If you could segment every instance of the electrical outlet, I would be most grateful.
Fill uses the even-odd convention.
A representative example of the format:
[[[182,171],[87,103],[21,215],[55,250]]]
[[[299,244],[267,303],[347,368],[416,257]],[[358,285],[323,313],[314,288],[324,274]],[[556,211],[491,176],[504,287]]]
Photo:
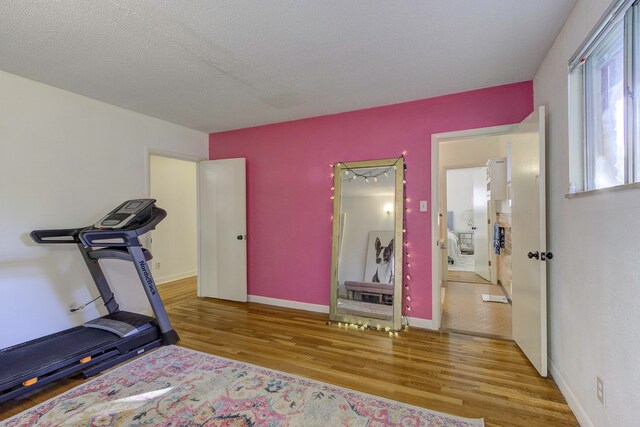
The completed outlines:
[[[80,306],[76,303],[74,302],[68,304],[68,313],[69,315],[74,314],[77,312]]]
[[[426,212],[427,210],[427,202],[426,200],[422,200],[421,202],[420,200],[420,211],[422,212]]]
[[[160,268],[160,263],[161,262],[157,261],[155,263],[155,269],[159,270]]]
[[[597,376],[597,397],[599,401],[600,401],[602,405],[605,405],[605,395],[604,382],[600,376]]]

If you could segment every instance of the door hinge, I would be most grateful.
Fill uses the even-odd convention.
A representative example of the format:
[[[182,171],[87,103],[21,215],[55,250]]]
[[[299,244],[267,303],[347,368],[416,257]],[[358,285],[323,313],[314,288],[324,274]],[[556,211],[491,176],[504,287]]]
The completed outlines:
[[[491,261],[488,261],[488,265],[491,266]]]
[[[490,223],[490,219],[487,219],[487,224],[490,225],[491,221]]]

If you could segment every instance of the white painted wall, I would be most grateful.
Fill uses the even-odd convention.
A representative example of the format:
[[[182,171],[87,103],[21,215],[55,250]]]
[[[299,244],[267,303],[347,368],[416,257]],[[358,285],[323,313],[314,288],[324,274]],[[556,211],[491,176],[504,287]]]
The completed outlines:
[[[448,208],[447,204],[446,177],[446,171],[450,169],[456,169],[469,168],[483,166],[489,158],[497,157],[500,155],[504,137],[502,136],[486,136],[484,137],[447,141],[440,144],[439,155],[439,193],[440,203],[445,221]],[[442,236],[446,236],[446,228],[442,228]]]
[[[197,275],[197,205],[196,162],[152,155],[150,159],[150,195],[157,200],[157,204],[168,212],[166,219],[152,232],[153,240],[151,249],[154,257],[152,261],[154,278],[158,284]]]
[[[492,135],[481,137],[448,141],[440,143],[439,152],[439,173],[438,182],[439,211],[443,216],[440,222],[440,240],[447,241],[447,236],[446,228],[448,207],[447,202],[446,179],[446,171],[450,169],[459,169],[483,166],[489,158],[498,157],[501,151],[503,136]],[[446,250],[442,250],[441,263],[442,280],[446,282],[448,273],[447,257]]]
[[[0,348],[79,324],[98,315],[94,304],[78,314],[66,315],[69,302],[85,303],[98,294],[76,247],[70,246],[42,246],[32,243],[28,235],[32,229],[77,227],[92,224],[108,211],[127,199],[147,196],[146,146],[203,158],[208,158],[208,134],[199,132],[103,103],[62,90],[0,71],[0,207]],[[149,307],[133,266],[121,261],[108,261],[103,264],[123,309],[146,312]]]
[[[338,280],[341,285],[346,280],[364,281],[364,274],[369,232],[379,230],[394,230],[395,213],[388,215],[383,209],[385,204],[394,203],[394,195],[388,196],[345,196],[342,200],[342,211],[346,213],[342,251],[338,268]]]
[[[581,0],[576,6],[543,62],[534,79],[535,104],[548,107],[547,150],[548,249],[554,253],[553,261],[548,264],[550,363],[551,372],[583,426],[636,426],[640,417],[640,325],[638,311],[640,304],[640,225],[640,190],[631,190],[573,199],[564,198],[569,183],[567,79],[567,62],[610,4],[612,0]],[[599,374],[605,381],[606,407],[596,399],[596,378]]]
[[[453,216],[454,224],[448,224],[449,228],[456,232],[471,231],[468,224],[468,220],[464,219],[464,211],[473,210],[473,175],[477,168],[466,168],[464,169],[451,169],[446,171],[446,183],[447,211],[453,211]]]

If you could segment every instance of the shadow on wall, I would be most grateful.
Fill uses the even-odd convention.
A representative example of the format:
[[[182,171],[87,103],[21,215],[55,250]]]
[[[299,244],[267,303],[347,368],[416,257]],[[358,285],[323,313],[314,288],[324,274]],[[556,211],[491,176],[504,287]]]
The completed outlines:
[[[31,325],[11,325],[3,327],[3,332],[0,338],[0,349],[64,329],[62,328],[34,334],[36,330],[42,331],[47,329],[46,324],[66,323],[69,328],[106,313],[99,298],[95,304],[88,305],[83,311],[73,314],[67,312],[70,303],[83,304],[99,295],[98,291],[92,286],[94,282],[85,266],[75,244],[62,245],[51,244],[38,248],[39,245],[32,241],[28,233],[23,233],[20,237],[21,242],[26,246],[49,252],[44,255],[26,260],[17,259],[0,261],[0,285],[2,285],[2,311],[10,320],[12,311],[28,311],[33,314]],[[26,286],[28,293],[46,294],[46,298],[33,298],[41,306],[33,306],[12,298],[13,292],[18,286],[23,293]],[[83,268],[85,273],[77,275]],[[55,317],[58,321],[54,322]]]

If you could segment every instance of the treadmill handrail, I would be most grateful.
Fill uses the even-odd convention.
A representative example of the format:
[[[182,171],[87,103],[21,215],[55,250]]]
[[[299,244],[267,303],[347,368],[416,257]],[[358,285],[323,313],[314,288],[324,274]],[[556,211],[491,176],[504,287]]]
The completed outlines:
[[[152,209],[152,214],[148,220],[142,224],[132,229],[98,229],[91,227],[81,230],[78,236],[80,240],[85,246],[94,247],[114,247],[137,246],[141,245],[137,238],[138,236],[142,235],[155,228],[157,224],[163,220],[167,214],[165,210],[154,206]],[[122,240],[118,242],[111,241],[106,243],[105,240],[114,240],[118,239]]]
[[[107,259],[114,259],[126,261],[133,261],[132,257],[128,250],[123,248],[109,247],[104,248],[91,250],[88,254],[89,258],[94,260]],[[150,251],[143,248],[143,254],[146,261],[153,259],[153,257]]]
[[[114,247],[139,246],[140,244],[137,238],[137,235],[130,231],[122,230],[84,230],[80,233],[79,238],[83,244],[88,247]],[[120,239],[120,241],[112,241],[116,239]],[[106,240],[112,240],[110,241],[104,241]]]
[[[39,230],[35,230],[30,233],[30,236],[35,243],[42,244],[58,244],[81,243],[79,236],[80,232],[88,227],[81,227],[83,228],[61,229]]]

